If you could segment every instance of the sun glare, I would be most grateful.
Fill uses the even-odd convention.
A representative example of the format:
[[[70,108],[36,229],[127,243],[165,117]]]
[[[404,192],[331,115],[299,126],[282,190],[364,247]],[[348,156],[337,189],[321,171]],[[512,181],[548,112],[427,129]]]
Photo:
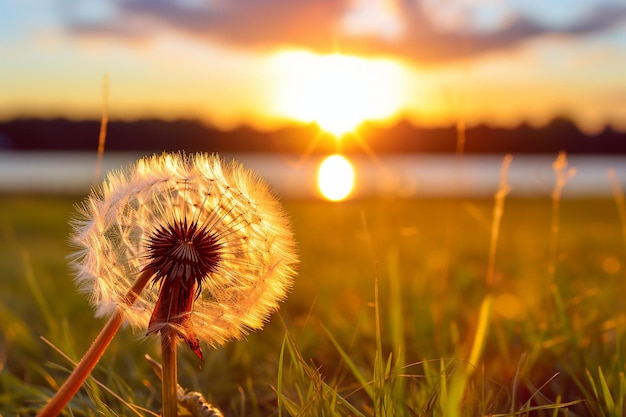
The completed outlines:
[[[354,186],[354,170],[352,165],[345,157],[335,154],[324,159],[319,168],[318,175],[318,186],[320,191],[325,198],[332,201],[339,201],[345,199],[351,192]]]
[[[391,61],[360,58],[338,54],[326,55],[317,55],[306,52],[283,52],[276,55],[275,62],[281,74],[276,100],[277,110],[283,115],[304,122],[315,122],[324,130],[338,136],[353,130],[365,120],[378,120],[390,117],[398,112],[402,104],[402,69],[400,65]]]

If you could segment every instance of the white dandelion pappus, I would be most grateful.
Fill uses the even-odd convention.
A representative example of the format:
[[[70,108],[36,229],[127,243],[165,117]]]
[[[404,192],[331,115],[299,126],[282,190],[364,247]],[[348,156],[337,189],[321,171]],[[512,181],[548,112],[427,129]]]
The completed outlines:
[[[237,163],[225,164],[218,156],[203,154],[165,154],[143,158],[128,169],[109,173],[99,189],[94,189],[79,209],[80,214],[73,222],[71,241],[78,249],[70,256],[79,289],[89,296],[98,316],[110,315],[118,309],[123,309],[127,323],[153,334],[165,327],[174,328],[176,332],[201,359],[198,339],[214,346],[242,337],[252,330],[261,328],[269,315],[277,309],[290,290],[298,261],[293,234],[281,205],[261,179]],[[123,299],[139,275],[146,270],[153,272],[152,285],[147,285],[131,306]]]

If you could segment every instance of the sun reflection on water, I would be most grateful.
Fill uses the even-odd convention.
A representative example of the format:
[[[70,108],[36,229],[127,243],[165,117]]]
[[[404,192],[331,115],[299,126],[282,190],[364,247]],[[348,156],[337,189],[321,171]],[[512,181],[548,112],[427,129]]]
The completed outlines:
[[[346,199],[350,194],[354,188],[355,178],[354,168],[348,159],[347,160],[344,156],[337,154],[326,157],[319,166],[318,175],[318,187],[323,197],[331,201],[340,201]]]

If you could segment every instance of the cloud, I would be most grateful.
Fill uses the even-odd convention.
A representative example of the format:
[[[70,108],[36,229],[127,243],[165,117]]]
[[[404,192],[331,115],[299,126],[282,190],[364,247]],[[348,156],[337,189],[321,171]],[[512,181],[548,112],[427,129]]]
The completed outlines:
[[[99,19],[65,13],[66,28],[74,35],[115,36],[128,39],[145,39],[164,29],[175,31],[199,40],[217,42],[240,48],[276,48],[288,46],[326,53],[338,47],[345,53],[396,56],[425,64],[460,59],[491,51],[513,48],[528,40],[544,35],[557,33],[568,36],[580,36],[606,30],[626,20],[626,5],[598,2],[588,8],[588,12],[566,25],[551,26],[548,21],[537,18],[537,11],[526,13],[511,2],[495,2],[491,0],[448,0],[444,3],[425,0],[269,0],[215,0],[211,1],[189,0],[117,0],[114,4],[114,13],[106,13]],[[390,10],[394,12],[385,19],[367,20],[372,17],[371,10]],[[453,10],[446,15],[442,11]]]
[[[347,8],[347,2],[338,0],[272,0],[250,1],[237,0],[233,1],[191,2],[160,0],[116,0],[117,16],[113,19],[104,19],[98,22],[75,19],[70,16],[67,20],[67,27],[73,34],[97,36],[118,36],[138,39],[151,37],[156,31],[166,29],[176,31],[203,40],[215,41],[244,48],[273,47],[284,45],[302,46],[317,50],[323,49],[330,51],[337,29],[337,16],[341,16]]]
[[[506,10],[492,10],[489,25],[485,26],[485,5],[475,4],[480,2],[474,1],[471,7],[459,10],[458,16],[451,16],[447,22],[432,13],[433,9],[423,7],[425,2],[405,2],[403,13],[406,35],[395,43],[384,42],[376,38],[345,38],[342,46],[358,53],[379,53],[399,56],[423,63],[434,63],[465,58],[484,53],[515,48],[530,40],[543,36],[556,34],[572,37],[583,36],[608,30],[626,21],[626,5],[600,5],[590,9],[584,16],[566,26],[553,27],[513,8]],[[439,0],[437,5],[441,8],[442,4]]]
[[[396,1],[392,0],[353,0],[350,8],[347,13],[343,16],[342,27],[348,36],[352,35],[357,37],[366,36],[370,36],[379,37],[390,42],[399,40],[404,34],[404,20],[400,13],[400,9]]]

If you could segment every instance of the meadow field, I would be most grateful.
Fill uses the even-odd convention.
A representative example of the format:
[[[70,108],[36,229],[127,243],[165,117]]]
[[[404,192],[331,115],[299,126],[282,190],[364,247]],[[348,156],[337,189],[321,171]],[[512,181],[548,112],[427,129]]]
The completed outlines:
[[[614,199],[561,199],[556,206],[548,194],[540,199],[506,198],[501,219],[494,229],[494,199],[466,199],[362,200],[333,203],[317,201],[284,201],[295,228],[301,262],[292,294],[263,330],[213,351],[206,350],[202,369],[191,352],[180,349],[179,385],[199,393],[229,416],[468,416],[491,415],[572,416],[622,416],[625,410],[626,246],[619,206]],[[68,220],[81,196],[10,195],[0,197],[0,416],[33,416],[66,378],[73,365],[60,352],[77,362],[103,326],[84,297],[77,293],[66,263]],[[158,415],[161,400],[160,383],[145,355],[159,360],[158,341],[125,327],[119,332],[85,386],[72,401],[66,416],[109,416]]]

